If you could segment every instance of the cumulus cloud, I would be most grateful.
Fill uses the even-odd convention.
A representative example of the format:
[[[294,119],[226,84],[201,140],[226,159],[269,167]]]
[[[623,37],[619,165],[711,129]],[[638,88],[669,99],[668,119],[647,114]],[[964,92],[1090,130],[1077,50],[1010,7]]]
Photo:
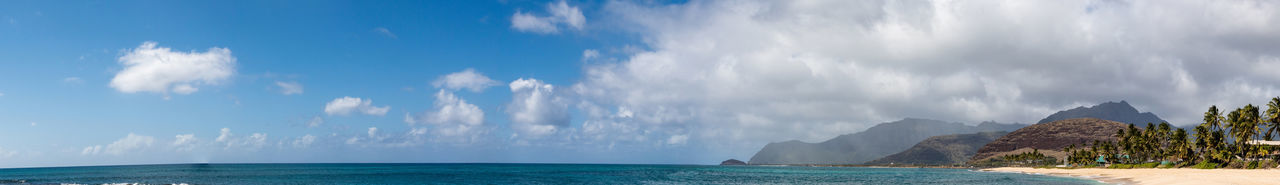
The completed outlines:
[[[267,144],[266,140],[268,135],[264,133],[253,133],[248,136],[242,137],[235,137],[234,132],[233,134],[229,128],[220,128],[220,135],[214,141],[224,145],[224,149],[239,148],[243,148],[253,150],[259,149],[265,147]]]
[[[544,16],[540,16],[518,10],[511,18],[512,25],[511,27],[519,31],[543,34],[551,34],[558,33],[564,27],[576,30],[582,30],[586,20],[582,13],[578,7],[568,5],[564,0],[553,3],[546,4],[546,11],[551,15]]]
[[[460,144],[474,143],[487,133],[491,129],[483,125],[484,121],[484,112],[479,107],[464,100],[445,90],[440,90],[435,95],[435,101],[432,109],[417,115],[406,115],[405,122],[411,125],[422,124],[428,124],[434,128],[433,131],[434,140],[444,142]]]
[[[183,134],[181,135],[176,135],[174,141],[171,145],[175,148],[176,151],[190,151],[194,150],[198,143],[198,139],[192,134]]]
[[[421,114],[420,118],[409,118],[405,121],[411,124],[421,123],[440,124],[455,124],[478,125],[484,123],[484,112],[478,106],[466,102],[448,91],[440,90],[435,95],[435,99],[434,108],[430,111],[425,112]]]
[[[110,83],[110,87],[124,93],[149,92],[165,94],[166,98],[170,92],[180,94],[189,94],[198,91],[198,86],[203,85],[218,84],[230,78],[235,72],[236,58],[231,55],[231,50],[224,48],[211,48],[204,52],[189,52],[173,51],[169,48],[158,47],[158,43],[147,41],[117,59],[124,69],[118,72]]]
[[[309,134],[308,134],[295,139],[292,143],[292,145],[297,148],[304,148],[308,147],[314,143],[316,139],[316,137]]]
[[[531,136],[540,136],[549,134],[555,132],[558,128],[567,127],[569,124],[569,118],[567,101],[556,95],[554,86],[532,78],[528,79],[521,78],[510,83],[509,85],[513,98],[507,107],[507,113],[510,119],[513,128],[519,133]]]
[[[599,51],[590,49],[586,50],[584,50],[582,54],[582,60],[584,61],[594,59],[600,57],[600,55]]]
[[[904,117],[916,117],[975,123],[980,121],[1033,122],[1053,112],[1077,106],[1123,99],[1178,124],[1192,124],[1208,105],[1231,106],[1261,102],[1280,93],[1280,79],[1272,73],[1255,70],[1275,65],[1280,52],[1280,2],[1179,0],[1154,2],[1134,1],[692,1],[680,4],[608,2],[603,11],[617,19],[623,30],[640,36],[644,48],[616,62],[586,65],[583,79],[571,87],[584,107],[592,107],[599,114],[587,114],[582,129],[585,138],[592,132],[608,139],[639,140],[671,143],[721,141],[712,146],[729,146],[738,153],[749,153],[762,143],[795,139],[819,141]],[[617,116],[623,112],[609,107],[625,107],[629,118]],[[1167,14],[1158,12],[1199,12],[1188,14]],[[522,110],[514,104],[508,111]]]
[[[280,93],[284,95],[302,94],[304,91],[304,89],[302,85],[296,82],[288,82],[276,81],[275,84],[279,89],[280,87]]]
[[[82,155],[95,155],[99,154],[120,155],[137,151],[151,146],[155,141],[154,137],[132,134],[134,133],[130,133],[125,137],[117,140],[105,146],[99,145],[91,146],[87,147],[82,150]]]
[[[449,74],[440,77],[433,81],[432,85],[438,88],[442,88],[454,90],[465,89],[475,92],[481,92],[488,87],[500,85],[498,81],[493,80],[486,76],[475,71],[474,69],[469,68],[462,71]]]
[[[377,107],[372,105],[372,100],[368,100],[359,98],[347,97],[337,98],[327,103],[324,109],[325,113],[329,115],[349,115],[353,112],[356,112],[367,115],[372,115],[383,116],[389,111],[390,107],[388,106]]]

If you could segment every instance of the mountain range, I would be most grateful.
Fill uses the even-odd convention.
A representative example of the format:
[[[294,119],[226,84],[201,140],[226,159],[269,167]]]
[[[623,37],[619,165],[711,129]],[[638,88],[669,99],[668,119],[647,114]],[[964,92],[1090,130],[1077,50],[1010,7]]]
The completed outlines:
[[[768,164],[925,164],[954,164],[985,159],[1011,152],[1036,149],[1051,155],[1061,155],[1056,151],[1067,145],[1103,140],[1114,133],[1117,126],[1122,126],[1126,123],[1157,123],[1166,122],[1151,112],[1140,112],[1125,101],[1104,103],[1088,107],[1083,106],[1054,113],[1044,118],[1037,125],[1009,124],[985,122],[975,126],[935,120],[911,118],[879,124],[861,132],[843,135],[818,143],[808,143],[795,140],[768,144],[752,156],[748,163],[753,165]]]
[[[999,131],[1001,132],[984,132],[968,134],[961,134],[937,136],[931,137],[919,143],[904,151],[875,160],[867,162],[865,164],[882,165],[898,164],[913,165],[946,165],[963,163],[976,154],[978,150],[986,144],[991,142],[1007,134],[1008,132]]]
[[[991,122],[985,122],[975,126],[966,125],[961,123],[915,118],[907,118],[902,120],[878,124],[862,132],[842,135],[829,140],[817,143],[808,143],[794,140],[790,141],[767,144],[749,160],[749,164],[757,165],[764,164],[858,164],[905,150],[919,142],[932,136],[995,131],[1011,131],[1028,125],[1022,124],[1007,124]]]
[[[1095,118],[1114,121],[1129,124],[1138,124],[1153,123],[1158,124],[1166,121],[1160,118],[1154,114],[1149,112],[1140,112],[1125,101],[1117,102],[1108,102],[1089,107],[1079,107],[1054,113],[1041,120],[1036,124],[1076,118]]]
[[[1116,141],[1114,135],[1118,129],[1125,129],[1127,124],[1114,121],[1092,118],[1076,118],[1033,125],[1017,130],[999,138],[985,145],[971,158],[970,163],[984,161],[1001,156],[1037,150],[1041,153],[1061,159],[1066,156],[1062,149],[1072,144],[1082,147],[1095,141]]]

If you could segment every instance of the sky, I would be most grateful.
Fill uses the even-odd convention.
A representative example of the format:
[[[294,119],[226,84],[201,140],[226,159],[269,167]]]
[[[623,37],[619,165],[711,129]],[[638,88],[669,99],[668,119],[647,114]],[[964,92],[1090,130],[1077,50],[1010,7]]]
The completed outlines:
[[[1195,124],[1208,105],[1230,107],[1264,103],[1280,94],[1280,2],[1235,0],[875,1],[818,0],[810,1],[424,1],[65,1],[0,1],[0,167],[22,167],[178,163],[313,163],[317,162],[714,164],[727,158],[747,159],[766,143],[793,140],[816,142],[904,118],[924,118],[972,124],[980,122],[1032,123],[1056,111],[1121,99],[1179,125]]]

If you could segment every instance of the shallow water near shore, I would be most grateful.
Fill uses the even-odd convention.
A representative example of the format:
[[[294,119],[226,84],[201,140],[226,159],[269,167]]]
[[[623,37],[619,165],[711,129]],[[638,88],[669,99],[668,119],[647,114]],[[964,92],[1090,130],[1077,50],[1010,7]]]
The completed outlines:
[[[673,165],[553,164],[169,164],[165,165],[145,165],[33,168],[0,169],[0,184],[101,184],[124,183],[163,184],[1043,184],[1056,185],[1099,184],[1096,180],[1013,173],[978,172],[966,169],[829,167],[743,166]]]

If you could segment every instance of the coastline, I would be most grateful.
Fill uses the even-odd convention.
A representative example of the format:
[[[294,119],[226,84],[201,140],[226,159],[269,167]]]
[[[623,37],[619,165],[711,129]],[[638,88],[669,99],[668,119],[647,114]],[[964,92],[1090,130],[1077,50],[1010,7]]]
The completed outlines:
[[[1109,169],[1095,168],[1073,169],[1034,168],[1024,167],[1001,167],[978,170],[986,172],[1004,172],[1034,174],[1090,179],[1109,184],[1162,184],[1179,185],[1183,184],[1191,185],[1226,184],[1266,184],[1280,182],[1280,170],[1270,169],[1191,169],[1187,168],[1169,169]]]

